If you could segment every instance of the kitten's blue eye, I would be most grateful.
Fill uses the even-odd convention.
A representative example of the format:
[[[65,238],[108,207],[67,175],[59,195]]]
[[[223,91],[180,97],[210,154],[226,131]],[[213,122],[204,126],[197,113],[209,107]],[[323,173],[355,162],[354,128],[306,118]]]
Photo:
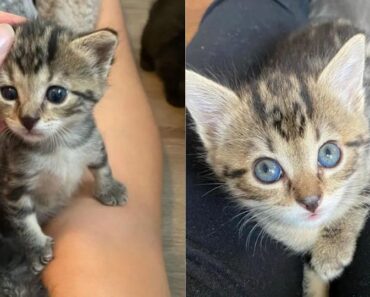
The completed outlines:
[[[58,86],[50,86],[46,93],[46,99],[50,102],[54,104],[60,104],[64,102],[67,96],[67,91],[65,88]]]
[[[254,173],[256,177],[260,182],[265,183],[273,183],[278,181],[282,177],[283,171],[280,165],[277,161],[268,158],[264,158],[256,162],[254,170]]]
[[[329,142],[325,144],[319,149],[318,157],[318,161],[321,166],[327,168],[332,168],[338,165],[339,162],[341,158],[341,150],[335,143]]]
[[[6,86],[1,88],[1,94],[4,99],[10,101],[18,99],[18,95],[17,91],[14,87],[8,86]]]

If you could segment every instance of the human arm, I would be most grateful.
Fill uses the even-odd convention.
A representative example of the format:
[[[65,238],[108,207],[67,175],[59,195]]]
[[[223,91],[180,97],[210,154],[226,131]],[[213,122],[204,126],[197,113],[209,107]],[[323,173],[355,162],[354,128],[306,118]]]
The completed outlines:
[[[47,268],[43,276],[44,281],[50,291],[52,297],[91,296],[98,297],[147,296],[169,296],[168,284],[163,262],[160,222],[160,201],[162,181],[162,154],[158,131],[156,126],[131,53],[119,2],[118,0],[103,0],[98,28],[110,27],[118,31],[120,40],[116,55],[116,60],[110,75],[110,87],[96,110],[97,123],[105,141],[111,166],[115,177],[125,183],[128,189],[129,201],[125,207],[110,208],[102,205],[92,198],[92,186],[88,182],[73,203],[54,220],[49,225],[46,230],[56,240],[55,251],[55,258]]]

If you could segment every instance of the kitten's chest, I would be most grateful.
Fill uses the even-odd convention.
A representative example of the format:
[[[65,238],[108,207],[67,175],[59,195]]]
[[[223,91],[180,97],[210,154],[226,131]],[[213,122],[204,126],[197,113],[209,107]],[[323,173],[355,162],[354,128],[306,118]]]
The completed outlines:
[[[296,228],[274,224],[264,224],[264,222],[259,223],[264,227],[265,231],[270,234],[271,237],[281,242],[292,250],[301,253],[310,250],[317,240],[320,234],[320,228],[305,229],[301,228]]]
[[[86,167],[87,161],[81,149],[69,149],[63,148],[51,154],[45,155],[37,155],[32,161],[34,167],[37,171],[34,183],[36,192],[41,196],[50,196],[54,197],[57,195],[69,196],[76,188]]]

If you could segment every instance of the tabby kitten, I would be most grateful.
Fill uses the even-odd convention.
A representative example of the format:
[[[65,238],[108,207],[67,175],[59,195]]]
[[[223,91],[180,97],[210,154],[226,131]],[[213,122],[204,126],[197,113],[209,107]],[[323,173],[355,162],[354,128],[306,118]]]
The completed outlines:
[[[294,251],[306,256],[307,262],[304,269],[304,296],[326,296],[328,292],[328,282],[340,276],[346,266],[352,261],[358,236],[366,220],[367,212],[369,175],[370,171],[368,149],[369,130],[365,110],[365,95],[363,84],[365,65],[365,37],[360,31],[343,21],[320,24],[313,24],[301,31],[293,34],[284,42],[280,44],[258,77],[237,91],[232,90],[191,71],[187,71],[187,107],[195,123],[195,127],[206,149],[208,162],[220,179],[224,181],[236,200],[243,206],[247,207],[268,234]]]
[[[66,29],[41,20],[37,20],[15,27],[15,43],[0,70],[0,118],[5,121],[6,129],[0,136],[0,193],[7,218],[19,237],[27,252],[27,257],[33,272],[39,273],[52,258],[52,239],[44,234],[39,226],[66,204],[78,186],[85,169],[89,168],[95,178],[95,197],[105,205],[122,205],[127,199],[125,187],[113,178],[103,141],[95,125],[92,112],[95,105],[103,95],[117,42],[117,36],[114,31],[107,29],[81,35],[77,35]]]

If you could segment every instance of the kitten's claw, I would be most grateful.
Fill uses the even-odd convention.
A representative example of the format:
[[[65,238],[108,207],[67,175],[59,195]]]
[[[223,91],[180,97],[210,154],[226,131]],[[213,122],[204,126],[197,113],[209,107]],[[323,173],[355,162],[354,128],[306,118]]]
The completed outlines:
[[[95,194],[96,198],[103,204],[109,206],[115,206],[124,205],[127,201],[127,190],[125,186],[117,181],[113,180],[110,184],[103,188]]]
[[[44,246],[34,247],[31,253],[31,268],[33,273],[38,275],[53,258],[53,248],[54,242],[52,238],[48,237],[47,237]]]

